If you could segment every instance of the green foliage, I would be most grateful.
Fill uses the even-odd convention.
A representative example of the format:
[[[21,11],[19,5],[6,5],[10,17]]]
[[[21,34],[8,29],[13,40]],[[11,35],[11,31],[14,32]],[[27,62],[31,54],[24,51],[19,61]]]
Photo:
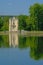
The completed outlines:
[[[33,27],[33,30],[43,30],[43,10],[42,5],[41,5],[37,3],[35,4],[34,5],[30,7],[30,21]]]
[[[3,35],[2,37],[0,34],[0,47],[5,47],[3,48],[7,47],[8,49],[9,45],[9,36],[4,35],[6,36]]]
[[[0,16],[0,31],[4,31],[9,30],[9,16]]]
[[[19,23],[19,28],[20,30],[24,29],[24,31],[27,25],[26,24],[26,20],[27,16],[25,15],[20,15],[19,17],[18,15]]]
[[[3,18],[1,16],[0,18],[0,32],[2,30],[3,22]]]
[[[9,30],[9,16],[5,16],[3,20],[4,22],[2,29],[2,30],[7,31],[5,30]]]

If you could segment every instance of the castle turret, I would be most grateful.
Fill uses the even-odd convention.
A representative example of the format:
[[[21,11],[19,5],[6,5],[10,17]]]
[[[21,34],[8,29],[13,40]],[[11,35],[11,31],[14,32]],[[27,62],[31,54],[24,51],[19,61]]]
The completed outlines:
[[[9,31],[18,31],[18,19],[14,17],[13,17],[9,19]]]

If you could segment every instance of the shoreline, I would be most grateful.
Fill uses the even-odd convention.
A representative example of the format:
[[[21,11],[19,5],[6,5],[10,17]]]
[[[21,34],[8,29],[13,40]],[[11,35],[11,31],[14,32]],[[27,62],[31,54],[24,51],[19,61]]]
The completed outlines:
[[[6,35],[13,34],[17,34],[23,36],[43,36],[43,31],[20,31],[22,32],[16,31],[0,31],[0,35]]]

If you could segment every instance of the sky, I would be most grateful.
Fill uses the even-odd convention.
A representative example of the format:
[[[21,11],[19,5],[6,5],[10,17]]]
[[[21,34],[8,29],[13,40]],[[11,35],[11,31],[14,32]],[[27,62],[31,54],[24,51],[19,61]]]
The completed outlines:
[[[29,9],[30,5],[34,5],[32,4],[37,3],[43,4],[43,0],[0,0],[0,15],[21,15],[21,14],[25,15],[29,15]]]

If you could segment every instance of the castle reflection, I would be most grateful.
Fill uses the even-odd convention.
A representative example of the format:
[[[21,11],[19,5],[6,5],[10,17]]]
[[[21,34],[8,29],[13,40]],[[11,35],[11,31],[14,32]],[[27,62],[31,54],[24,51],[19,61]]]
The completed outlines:
[[[18,33],[9,33],[9,46],[12,47],[18,47]]]

